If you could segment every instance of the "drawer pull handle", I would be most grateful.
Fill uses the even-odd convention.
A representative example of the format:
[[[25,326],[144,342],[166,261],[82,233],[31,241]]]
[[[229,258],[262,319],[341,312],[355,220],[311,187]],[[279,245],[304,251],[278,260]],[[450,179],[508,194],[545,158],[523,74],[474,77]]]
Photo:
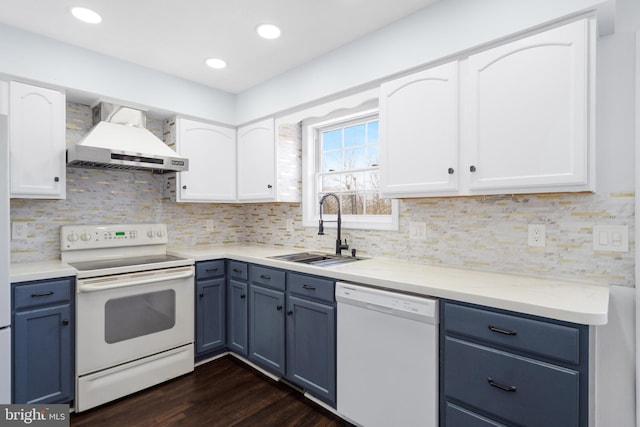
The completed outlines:
[[[240,297],[240,299],[245,299],[246,297],[246,295],[245,294],[241,294]]]
[[[68,319],[64,319],[62,322],[62,323],[64,326],[68,326],[70,322],[69,321]]]
[[[501,334],[513,336],[517,335],[517,331],[503,329],[490,325],[487,327],[493,332],[499,333]]]
[[[207,269],[204,271],[209,272],[214,272],[218,271],[218,268],[213,268],[211,269]]]
[[[237,273],[241,273],[242,271],[241,269],[235,268],[234,267],[233,272]]]
[[[316,291],[316,287],[309,285],[303,285],[303,289],[308,290]]]
[[[490,386],[495,387],[501,390],[508,392],[515,392],[516,390],[516,386],[508,386],[500,384],[495,382],[492,378],[488,377],[487,380]]]
[[[267,280],[269,280],[272,278],[269,275],[262,274],[261,273],[260,278]]]
[[[277,311],[281,311],[283,308],[283,306],[279,305],[276,307]]]
[[[287,311],[287,315],[290,316],[292,316],[294,312],[292,310],[288,310],[290,311]]]
[[[52,295],[56,292],[52,291],[47,291],[49,292],[39,293],[33,293],[32,292],[31,297],[35,298],[38,297],[43,297]]]

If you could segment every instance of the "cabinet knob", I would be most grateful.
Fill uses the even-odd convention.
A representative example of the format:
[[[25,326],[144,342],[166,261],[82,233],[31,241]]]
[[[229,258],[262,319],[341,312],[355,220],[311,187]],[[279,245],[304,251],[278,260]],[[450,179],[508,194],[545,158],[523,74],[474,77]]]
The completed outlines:
[[[185,190],[188,188],[186,187],[188,186],[184,185],[183,184],[182,189],[186,189]]]
[[[283,308],[283,306],[279,305],[275,308],[279,311],[281,311]]]
[[[204,296],[204,293],[200,293],[199,296],[201,298],[205,297]]]
[[[70,323],[68,319],[64,319],[63,321],[62,319],[62,324],[66,326],[70,324],[68,323]]]
[[[287,311],[287,315],[290,316],[294,315],[293,314],[293,312],[294,311],[291,310]]]
[[[476,172],[476,168],[473,164],[471,167],[470,165],[470,172]]]
[[[245,294],[241,294],[240,297],[240,299],[245,299],[246,297],[246,295]]]
[[[54,182],[59,182],[60,180],[60,178],[58,177],[54,177]]]
[[[268,189],[271,189],[272,187],[271,183],[270,185],[269,183],[267,186]]]
[[[454,174],[454,169],[452,168],[448,168],[448,174]]]

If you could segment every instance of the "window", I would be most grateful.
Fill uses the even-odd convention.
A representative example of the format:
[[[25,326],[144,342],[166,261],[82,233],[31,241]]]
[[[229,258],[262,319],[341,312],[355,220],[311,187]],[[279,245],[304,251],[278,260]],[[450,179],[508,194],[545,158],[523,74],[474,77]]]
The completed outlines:
[[[319,202],[323,195],[333,192],[340,199],[343,227],[354,228],[397,229],[397,202],[381,197],[379,193],[379,143],[378,112],[370,110],[348,116],[336,117],[322,122],[305,125],[305,141],[306,157],[305,164],[309,169],[304,175],[309,181],[305,187],[305,194],[303,210],[305,225],[311,226],[316,224],[319,214]],[[333,198],[327,198],[323,204],[323,215],[328,219],[333,215],[337,215],[337,201]]]

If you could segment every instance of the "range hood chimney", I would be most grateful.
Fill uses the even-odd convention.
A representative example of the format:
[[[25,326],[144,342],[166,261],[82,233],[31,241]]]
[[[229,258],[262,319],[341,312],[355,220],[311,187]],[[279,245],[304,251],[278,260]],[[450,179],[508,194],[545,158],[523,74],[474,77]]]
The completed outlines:
[[[94,126],[84,138],[67,150],[67,166],[87,168],[135,170],[141,170],[152,171],[156,173],[188,171],[188,159],[179,155],[146,128],[146,117],[143,111],[103,102],[93,108],[93,120]]]

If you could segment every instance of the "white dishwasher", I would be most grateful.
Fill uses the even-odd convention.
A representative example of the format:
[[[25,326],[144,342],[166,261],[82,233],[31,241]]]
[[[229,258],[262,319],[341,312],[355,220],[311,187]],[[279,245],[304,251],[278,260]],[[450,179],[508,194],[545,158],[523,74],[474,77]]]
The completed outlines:
[[[337,411],[351,422],[366,427],[410,426],[433,427],[438,426],[438,305],[436,299],[419,297],[381,290],[339,281],[336,285],[337,315]]]

